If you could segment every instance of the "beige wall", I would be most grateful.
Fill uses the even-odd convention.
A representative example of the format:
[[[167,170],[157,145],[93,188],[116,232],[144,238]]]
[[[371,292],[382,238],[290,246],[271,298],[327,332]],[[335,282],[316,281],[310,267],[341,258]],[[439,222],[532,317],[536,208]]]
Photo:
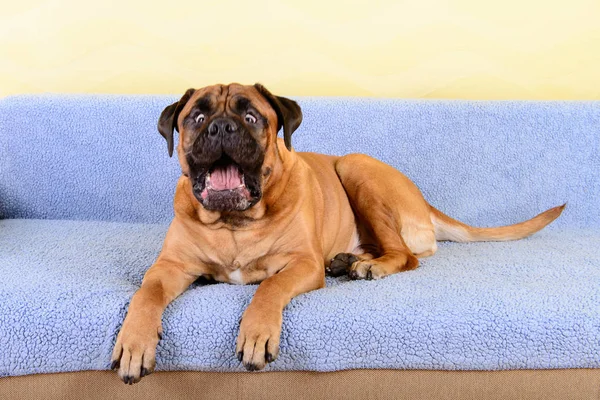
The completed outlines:
[[[181,93],[187,88],[219,82],[263,83],[274,92],[291,95],[342,95],[404,97],[559,99],[600,99],[600,0],[412,0],[333,1],[329,0],[173,1],[34,0],[12,1],[0,0],[0,95],[27,92]]]

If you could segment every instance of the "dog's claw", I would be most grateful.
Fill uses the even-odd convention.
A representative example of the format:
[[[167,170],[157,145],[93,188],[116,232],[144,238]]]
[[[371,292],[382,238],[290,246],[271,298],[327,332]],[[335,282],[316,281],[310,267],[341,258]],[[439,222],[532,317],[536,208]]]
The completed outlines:
[[[273,362],[274,360],[274,358],[272,354],[268,353],[266,353],[265,358],[266,362],[269,363]]]
[[[237,357],[238,361],[240,361],[241,362],[243,358],[243,351],[241,351],[237,353]]]
[[[255,364],[251,363],[247,364],[245,364],[245,367],[247,370],[252,372],[258,370],[257,366]]]
[[[119,365],[119,360],[113,360],[110,366],[111,371],[112,370],[116,369]]]

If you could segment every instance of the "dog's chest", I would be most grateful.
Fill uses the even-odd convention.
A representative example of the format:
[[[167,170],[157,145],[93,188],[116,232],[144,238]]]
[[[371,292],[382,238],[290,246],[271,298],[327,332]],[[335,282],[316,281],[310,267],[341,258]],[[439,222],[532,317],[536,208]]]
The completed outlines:
[[[245,276],[244,272],[240,269],[235,269],[234,271],[229,273],[227,277],[228,278],[228,282],[234,284],[245,284]]]
[[[220,264],[215,265],[215,273],[214,277],[217,281],[235,284],[243,284],[258,283],[262,281],[277,272],[276,265],[271,265],[260,262],[265,257],[247,257],[242,254],[231,261],[225,260]]]
[[[207,261],[212,267],[214,279],[221,282],[226,282],[234,284],[244,284],[260,282],[276,272],[279,269],[275,266],[262,262],[270,254],[272,247],[272,243],[267,240],[252,240],[240,235],[232,235],[228,237],[223,236],[214,241],[210,249],[205,249],[206,253]]]

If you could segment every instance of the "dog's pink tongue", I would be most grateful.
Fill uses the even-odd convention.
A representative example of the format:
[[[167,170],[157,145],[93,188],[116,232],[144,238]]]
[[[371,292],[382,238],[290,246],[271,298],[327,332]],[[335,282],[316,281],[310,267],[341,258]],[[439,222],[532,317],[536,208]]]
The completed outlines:
[[[238,169],[235,165],[230,165],[222,167],[218,167],[211,173],[210,178],[210,185],[213,189],[217,190],[221,190],[234,189],[241,185],[242,181],[241,176]]]

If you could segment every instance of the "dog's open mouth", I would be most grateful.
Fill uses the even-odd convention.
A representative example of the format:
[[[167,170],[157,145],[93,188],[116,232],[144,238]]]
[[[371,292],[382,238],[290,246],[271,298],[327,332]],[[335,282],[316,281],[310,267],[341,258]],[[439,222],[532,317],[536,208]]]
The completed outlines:
[[[210,210],[227,211],[243,211],[250,207],[253,203],[253,197],[250,190],[246,185],[246,177],[242,168],[226,155],[223,155],[220,159],[215,162],[207,171],[197,177],[194,187],[194,194],[206,209]]]
[[[242,169],[236,164],[233,161],[222,158],[214,164],[206,175],[205,182],[206,190],[210,190],[219,191],[239,189],[245,188],[245,184],[244,175]]]

